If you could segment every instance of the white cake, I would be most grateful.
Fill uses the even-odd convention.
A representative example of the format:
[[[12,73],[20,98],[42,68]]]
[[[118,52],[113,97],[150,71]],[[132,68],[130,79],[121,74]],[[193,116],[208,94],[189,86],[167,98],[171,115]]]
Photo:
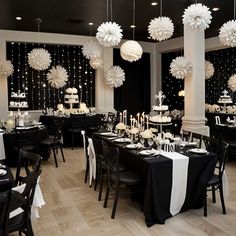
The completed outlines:
[[[150,117],[150,121],[154,123],[170,123],[171,121],[171,117],[167,116],[163,116],[157,115],[156,116],[152,116]]]
[[[225,89],[222,93],[224,94],[222,95],[221,95],[218,101],[218,103],[225,104],[229,104],[233,103],[232,99],[230,95],[228,95],[228,93]]]
[[[66,90],[67,94],[65,94],[64,99],[66,104],[74,104],[79,103],[79,97],[77,93],[79,91],[75,88],[67,88]]]
[[[89,113],[89,107],[88,109],[85,103],[80,103],[79,112],[80,113]]]
[[[163,105],[159,106],[161,105],[157,106],[154,105],[153,107],[152,105],[153,111],[167,111],[168,110],[168,106],[167,105]]]

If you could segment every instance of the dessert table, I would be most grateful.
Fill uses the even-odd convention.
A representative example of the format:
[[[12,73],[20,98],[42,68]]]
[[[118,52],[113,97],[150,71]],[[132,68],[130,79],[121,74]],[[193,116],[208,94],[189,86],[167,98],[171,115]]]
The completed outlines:
[[[118,147],[120,151],[120,160],[124,163],[131,169],[143,177],[142,195],[143,201],[141,202],[147,226],[149,227],[157,223],[164,224],[165,220],[178,213],[194,208],[199,208],[203,206],[203,200],[205,185],[213,174],[216,162],[216,155],[212,153],[200,154],[194,154],[185,149],[183,155],[174,152],[170,153],[165,152],[149,158],[139,155],[139,150],[131,150],[126,148],[126,144],[122,143],[116,143],[113,139],[97,134],[96,135],[112,145]]]

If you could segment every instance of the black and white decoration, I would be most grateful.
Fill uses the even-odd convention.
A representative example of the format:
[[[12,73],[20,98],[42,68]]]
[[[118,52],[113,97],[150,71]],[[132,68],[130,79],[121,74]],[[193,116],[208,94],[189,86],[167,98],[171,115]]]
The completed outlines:
[[[82,46],[49,44],[41,44],[40,47],[46,49],[51,55],[52,62],[48,70],[38,71],[31,68],[28,63],[28,53],[32,51],[32,49],[39,46],[38,44],[15,42],[7,42],[6,46],[7,48],[7,60],[10,60],[14,67],[14,74],[8,78],[8,90],[9,102],[11,92],[18,92],[19,90],[26,93],[26,98],[29,106],[29,110],[40,110],[46,107],[56,108],[58,103],[63,103],[65,91],[68,87],[73,87],[78,88],[79,100],[87,104],[87,106],[92,107],[95,105],[95,73],[89,64],[89,60],[84,57],[82,53]],[[66,69],[68,73],[68,81],[66,82],[66,86],[57,89],[50,86],[47,80],[47,74],[52,67],[59,65]]]

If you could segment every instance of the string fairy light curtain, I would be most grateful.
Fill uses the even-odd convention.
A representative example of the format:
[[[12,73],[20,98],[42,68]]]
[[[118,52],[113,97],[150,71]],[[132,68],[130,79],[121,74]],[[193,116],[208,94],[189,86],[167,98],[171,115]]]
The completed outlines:
[[[29,106],[28,110],[40,110],[47,107],[57,108],[56,107],[58,103],[64,103],[64,98],[65,90],[69,87],[74,87],[78,89],[79,98],[81,102],[85,102],[90,107],[95,107],[95,73],[89,64],[89,60],[83,57],[82,53],[81,46],[69,45],[41,44],[40,47],[48,50],[52,58],[51,66],[61,65],[67,70],[69,77],[66,86],[60,89],[51,88],[48,83],[46,77],[48,70],[41,71],[33,70],[28,64],[28,53],[35,47],[35,43],[13,42],[7,42],[6,46],[7,48],[7,59],[11,61],[15,69],[13,75],[8,78],[8,98],[11,102],[11,92],[20,90],[26,93],[26,98]]]

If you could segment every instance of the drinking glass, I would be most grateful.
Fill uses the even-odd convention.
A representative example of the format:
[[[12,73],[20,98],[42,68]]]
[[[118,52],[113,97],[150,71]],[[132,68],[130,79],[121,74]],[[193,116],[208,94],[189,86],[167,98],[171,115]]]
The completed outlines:
[[[107,127],[108,131],[112,132],[113,128],[113,123],[112,122],[108,122],[107,125]]]
[[[154,142],[152,138],[149,138],[148,141],[149,148],[151,148],[151,146],[152,146]]]
[[[144,147],[145,139],[141,137],[140,140],[139,140],[142,145],[142,147]]]

